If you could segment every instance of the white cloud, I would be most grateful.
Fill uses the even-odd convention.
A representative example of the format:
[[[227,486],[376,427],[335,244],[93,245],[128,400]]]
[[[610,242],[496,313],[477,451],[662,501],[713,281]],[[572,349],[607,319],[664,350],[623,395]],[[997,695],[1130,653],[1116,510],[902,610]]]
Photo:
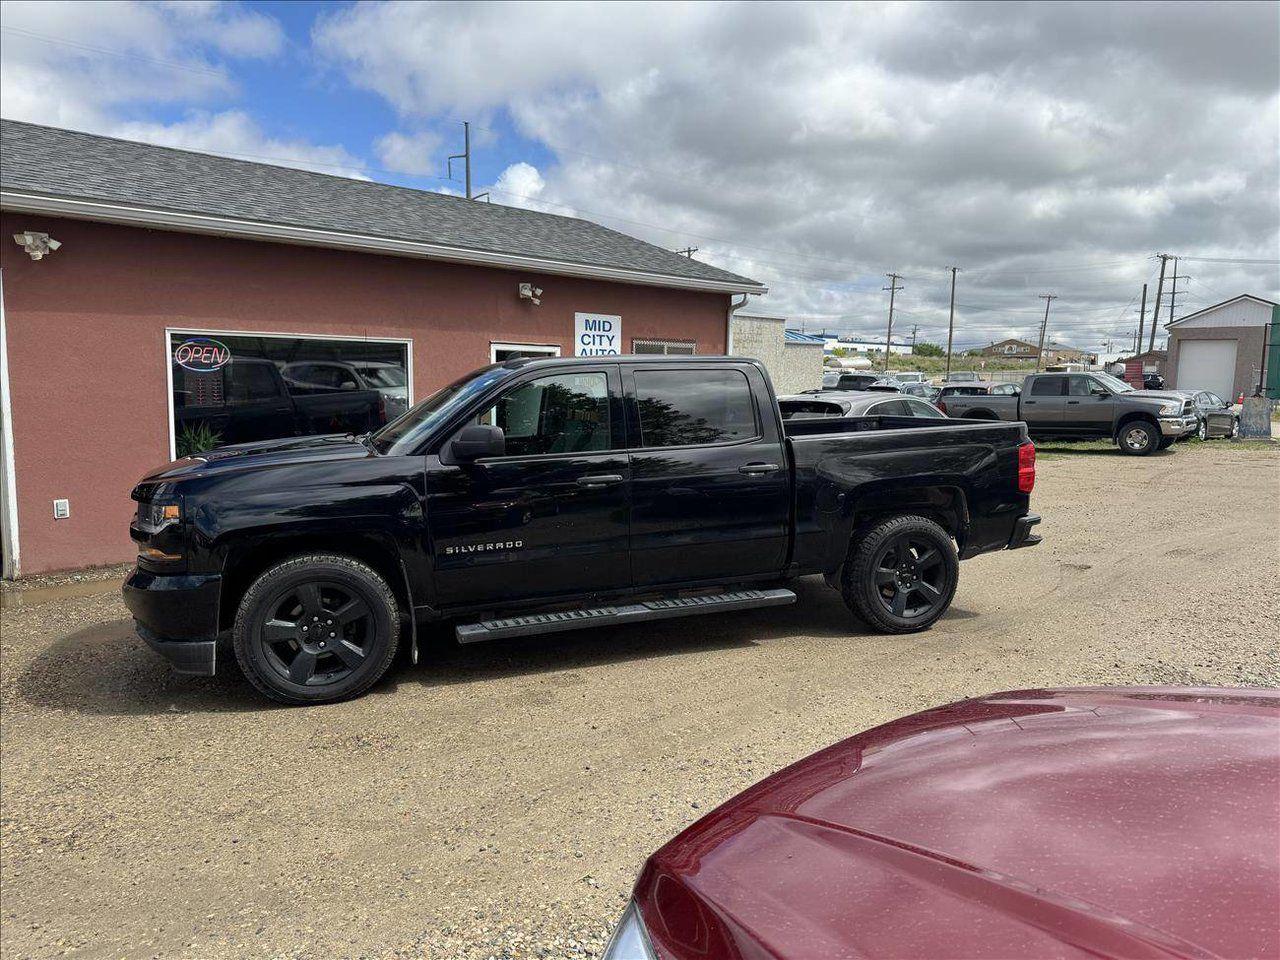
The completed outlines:
[[[410,134],[394,131],[379,138],[374,145],[375,153],[386,168],[396,172],[421,176],[442,176],[441,160],[438,154],[442,139],[432,131],[418,131]]]
[[[491,190],[497,197],[498,202],[530,209],[548,209],[538,200],[546,187],[545,180],[536,167],[524,162],[518,162],[507,167],[498,178]]]
[[[808,316],[810,325],[872,330],[884,322],[883,272],[907,274],[901,315],[933,339],[945,332],[948,264],[960,264],[958,339],[965,343],[1035,329],[1042,309],[1039,292],[1057,291],[1055,331],[1089,345],[1136,322],[1136,299],[1157,250],[1212,256],[1275,257],[1280,233],[1277,73],[1280,16],[1274,4],[858,4],[579,4],[473,5],[363,4],[322,18],[313,33],[316,48],[355,85],[382,95],[411,126],[440,115],[507,115],[521,134],[547,146],[558,162],[539,165],[537,189],[515,163],[495,185],[557,212],[573,211],[666,246],[699,245],[700,257],[772,283],[769,310]],[[1274,295],[1280,287],[1276,268],[1199,264],[1183,305],[1203,305],[1243,289]]]

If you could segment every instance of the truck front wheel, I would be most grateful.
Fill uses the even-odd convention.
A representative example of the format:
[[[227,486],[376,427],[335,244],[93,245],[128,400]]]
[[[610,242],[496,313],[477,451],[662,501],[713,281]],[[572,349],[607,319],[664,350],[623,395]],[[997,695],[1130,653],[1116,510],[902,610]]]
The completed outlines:
[[[309,555],[293,558],[269,568],[249,588],[240,602],[232,634],[236,657],[246,677],[260,692],[279,702],[296,705],[322,703],[348,699],[364,693],[383,676],[394,658],[399,636],[399,615],[395,596],[381,576],[362,562],[340,555]]]
[[[882,633],[908,633],[927,629],[949,608],[958,583],[959,564],[954,544],[948,533],[936,522],[920,516],[904,515],[882,521],[863,534],[854,544],[846,569],[842,590],[843,597],[850,610],[869,626]]]
[[[1155,423],[1147,420],[1133,420],[1121,427],[1117,435],[1118,446],[1124,454],[1136,456],[1143,456],[1153,453],[1158,449],[1162,438],[1160,430]]]

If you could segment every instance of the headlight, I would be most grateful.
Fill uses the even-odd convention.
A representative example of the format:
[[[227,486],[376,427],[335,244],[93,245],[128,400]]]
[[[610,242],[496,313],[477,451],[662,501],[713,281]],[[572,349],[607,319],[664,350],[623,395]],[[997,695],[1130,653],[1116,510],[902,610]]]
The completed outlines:
[[[601,960],[658,960],[636,905],[633,900],[627,907],[604,952]]]
[[[1176,403],[1162,405],[1160,408],[1160,414],[1163,416],[1173,416],[1178,415],[1181,411],[1181,405]]]
[[[174,503],[149,502],[151,503],[140,503],[138,509],[138,519],[140,526],[154,532],[181,520],[181,510],[179,505]]]

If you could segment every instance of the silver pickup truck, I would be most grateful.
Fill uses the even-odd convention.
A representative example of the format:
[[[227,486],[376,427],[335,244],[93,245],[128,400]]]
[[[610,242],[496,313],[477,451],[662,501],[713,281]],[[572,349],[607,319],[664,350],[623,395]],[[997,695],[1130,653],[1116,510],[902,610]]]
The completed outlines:
[[[945,397],[945,412],[952,418],[1024,421],[1032,439],[1055,438],[1062,439],[1111,438],[1126,455],[1147,455],[1193,433],[1198,423],[1192,400],[1177,392],[1139,390],[1103,372],[1085,373],[1048,373],[1027,375],[1020,390],[1004,395],[957,395]]]

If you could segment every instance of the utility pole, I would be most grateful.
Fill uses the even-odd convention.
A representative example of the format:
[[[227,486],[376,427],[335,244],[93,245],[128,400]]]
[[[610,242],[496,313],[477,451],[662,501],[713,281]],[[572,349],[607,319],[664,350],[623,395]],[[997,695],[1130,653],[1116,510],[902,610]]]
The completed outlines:
[[[1140,313],[1140,321],[1137,336],[1135,343],[1135,354],[1140,353],[1144,331],[1148,284],[1143,283]]]
[[[888,370],[891,340],[895,294],[899,290],[904,288],[896,282],[902,278],[894,272],[886,275],[891,281],[890,286],[881,288],[890,292],[890,296],[887,331],[886,336],[886,347],[884,365],[884,371]]]
[[[465,195],[467,200],[479,200],[489,197],[488,191],[477,195],[472,193],[472,154],[470,145],[469,122],[464,121],[464,152],[456,155],[450,155],[447,159],[446,169],[448,178],[452,180],[452,161],[456,158],[464,161],[465,175]]]
[[[1155,336],[1163,293],[1164,282],[1167,263],[1171,255],[1162,253],[1158,255],[1161,261],[1161,265],[1153,316],[1151,323],[1148,350],[1154,350]]]
[[[675,251],[673,251],[690,259],[692,259],[692,254],[698,252],[699,247],[687,247]]]
[[[948,379],[951,367],[954,324],[955,294],[957,267],[953,266],[947,268],[951,273],[950,303],[947,348],[944,381]]]
[[[915,348],[917,339],[918,324],[913,324],[911,337],[911,341],[913,352],[913,356]]]
[[[1173,322],[1177,317],[1174,311],[1176,299],[1178,276],[1178,257],[1173,257],[1174,269],[1170,294],[1169,317],[1169,322]]]
[[[1039,335],[1039,342],[1035,372],[1039,372],[1042,363],[1043,353],[1050,307],[1052,299],[1057,299],[1057,295],[1040,295],[1040,298],[1046,300],[1046,308]]]

